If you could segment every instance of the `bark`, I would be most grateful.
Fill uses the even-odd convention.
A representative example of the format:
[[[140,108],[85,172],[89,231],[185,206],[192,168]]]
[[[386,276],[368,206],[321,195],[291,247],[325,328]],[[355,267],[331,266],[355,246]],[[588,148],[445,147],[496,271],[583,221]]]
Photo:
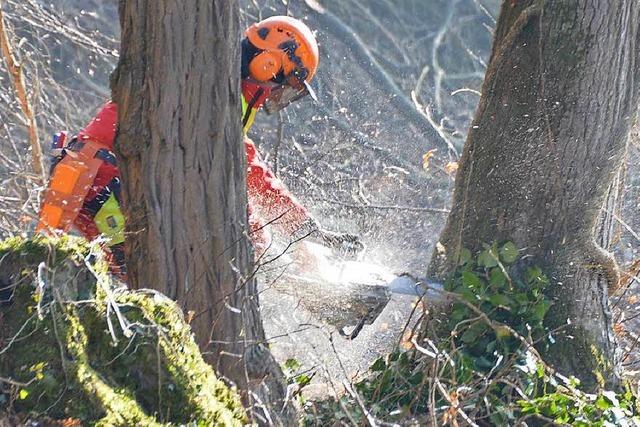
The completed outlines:
[[[257,394],[264,404],[283,398],[285,390],[281,371],[263,344],[264,334],[258,310],[256,284],[251,272],[253,256],[247,234],[246,161],[241,135],[239,75],[239,11],[237,1],[210,1],[120,0],[122,39],[120,62],[112,78],[113,96],[119,107],[119,129],[116,144],[123,184],[124,212],[127,219],[126,257],[131,288],[155,288],[178,302],[192,319],[191,324],[202,351],[219,372],[237,384],[248,402]],[[275,412],[265,415],[275,422],[291,422],[290,406],[278,402],[276,413],[286,406],[282,421]]]
[[[616,286],[619,276],[614,258],[608,251],[613,233],[612,215],[616,207],[622,162],[625,154],[629,129],[637,110],[638,92],[640,4],[630,0],[528,0],[504,2],[497,25],[493,49],[478,109],[467,139],[456,180],[452,210],[440,239],[447,252],[434,254],[429,269],[431,275],[442,278],[452,271],[460,249],[479,250],[483,242],[510,240],[517,244],[526,263],[542,267],[552,280],[551,293],[555,303],[549,314],[549,328],[565,325],[547,356],[557,369],[566,375],[576,375],[588,388],[600,382],[599,377],[616,382],[615,346],[608,300],[608,288]]]

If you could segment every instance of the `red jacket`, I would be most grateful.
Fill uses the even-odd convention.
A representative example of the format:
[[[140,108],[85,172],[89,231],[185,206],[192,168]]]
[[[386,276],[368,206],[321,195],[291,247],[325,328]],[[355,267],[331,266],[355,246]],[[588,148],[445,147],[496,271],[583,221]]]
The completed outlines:
[[[110,183],[120,175],[117,166],[104,161],[98,170],[93,184],[86,196],[84,205],[74,223],[78,229],[89,241],[99,237],[100,233],[93,219],[95,212],[91,202],[95,200]],[[80,141],[95,140],[106,146],[112,151],[114,142],[117,123],[117,107],[114,102],[108,101],[86,127],[78,133],[78,138]]]
[[[287,189],[284,185],[261,159],[254,144],[249,138],[245,137],[244,143],[247,155],[247,191],[249,203],[250,222],[253,240],[257,247],[262,247],[268,245],[270,240],[264,229],[265,224],[270,224],[287,235],[296,231],[311,216],[308,212]],[[94,186],[90,190],[85,199],[85,204],[76,221],[76,226],[89,240],[98,237],[99,233],[93,221],[92,209],[88,208],[105,187],[119,177],[119,171],[117,166],[104,161],[94,180]],[[112,149],[117,125],[117,105],[109,100],[95,117],[78,135],[80,140],[95,139]]]

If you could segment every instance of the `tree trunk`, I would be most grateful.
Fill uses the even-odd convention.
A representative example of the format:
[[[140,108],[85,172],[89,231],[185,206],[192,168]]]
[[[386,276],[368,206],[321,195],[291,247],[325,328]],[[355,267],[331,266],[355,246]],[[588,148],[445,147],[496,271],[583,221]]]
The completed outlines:
[[[130,285],[134,289],[153,288],[176,300],[192,318],[191,325],[203,352],[220,373],[234,381],[248,398],[247,388],[259,394],[264,402],[284,397],[285,390],[280,369],[262,342],[264,334],[258,310],[256,284],[252,274],[253,257],[247,233],[246,161],[241,134],[239,43],[239,11],[237,1],[210,1],[120,0],[122,39],[120,62],[112,78],[113,96],[119,107],[119,130],[116,147],[123,184],[124,212],[127,219],[126,254]],[[259,393],[265,383],[270,387],[271,397]],[[290,407],[280,402],[277,411],[287,406],[284,423]],[[272,421],[278,422],[275,413],[271,413]]]
[[[549,328],[566,325],[547,355],[559,372],[580,378],[587,387],[592,387],[602,379],[616,382],[615,346],[607,291],[617,284],[619,275],[614,258],[608,251],[613,227],[612,214],[618,199],[619,174],[626,149],[628,133],[637,111],[638,93],[640,4],[631,0],[527,0],[523,1],[504,1],[497,25],[493,49],[483,88],[483,94],[467,140],[457,176],[452,209],[440,241],[446,250],[434,253],[429,269],[432,276],[443,278],[453,270],[461,247],[476,251],[486,242],[510,240],[517,244],[526,264],[540,266],[551,279],[551,295],[555,303],[549,314]]]

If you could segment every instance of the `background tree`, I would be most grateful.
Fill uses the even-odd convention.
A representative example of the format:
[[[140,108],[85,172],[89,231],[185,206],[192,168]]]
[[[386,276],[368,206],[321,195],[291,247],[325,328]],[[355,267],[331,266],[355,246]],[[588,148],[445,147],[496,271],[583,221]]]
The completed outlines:
[[[234,381],[241,389],[259,391],[264,379],[275,400],[285,397],[281,371],[262,342],[264,334],[258,311],[255,281],[252,275],[252,253],[247,235],[246,162],[241,138],[239,76],[239,28],[238,5],[236,1],[214,1],[170,2],[150,0],[122,0],[119,5],[122,31],[120,61],[112,79],[113,96],[119,107],[119,131],[116,144],[122,178],[127,231],[126,254],[131,288],[155,288],[177,301],[192,318],[191,325],[202,350],[221,373]],[[271,398],[263,394],[261,401],[266,402]]]
[[[626,150],[628,133],[638,106],[640,6],[634,1],[601,0],[541,1],[503,1],[479,106],[467,140],[457,176],[452,209],[440,241],[445,250],[435,251],[429,273],[442,278],[452,271],[463,247],[475,252],[494,240],[513,240],[527,264],[540,266],[549,276],[554,304],[550,311],[550,328],[565,327],[554,335],[557,341],[548,356],[561,373],[578,377],[589,387],[604,378],[615,382],[615,344],[607,293],[618,284],[618,267],[608,250],[612,241],[613,217],[617,205],[621,168]]]

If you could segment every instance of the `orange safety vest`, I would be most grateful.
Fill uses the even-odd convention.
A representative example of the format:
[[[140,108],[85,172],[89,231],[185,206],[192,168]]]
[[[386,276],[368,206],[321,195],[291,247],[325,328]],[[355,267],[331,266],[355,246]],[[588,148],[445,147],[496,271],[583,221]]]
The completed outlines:
[[[92,185],[103,160],[96,156],[101,149],[109,150],[109,147],[94,140],[86,140],[78,151],[67,150],[65,157],[56,165],[48,187],[45,192],[40,214],[40,220],[36,231],[50,232],[54,230],[68,231],[76,218]]]

